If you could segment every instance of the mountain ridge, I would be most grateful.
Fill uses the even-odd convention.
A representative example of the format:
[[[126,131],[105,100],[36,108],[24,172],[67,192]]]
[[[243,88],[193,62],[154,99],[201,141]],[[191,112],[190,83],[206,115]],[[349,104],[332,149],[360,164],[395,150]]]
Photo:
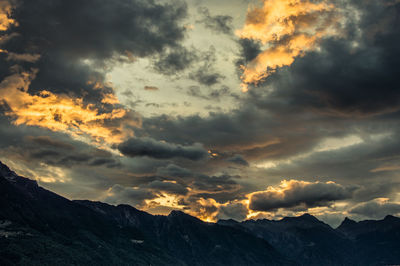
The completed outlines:
[[[346,218],[336,230],[308,213],[297,217],[286,217],[279,220],[250,220],[239,222],[232,220],[221,220],[216,223],[206,223],[181,211],[172,211],[168,216],[152,215],[124,203],[116,206],[105,203],[86,200],[69,200],[39,186],[36,181],[19,176],[0,161],[0,265],[80,265],[94,262],[98,265],[368,265],[399,264],[400,255],[400,218],[389,215],[382,220],[369,220],[357,222]]]

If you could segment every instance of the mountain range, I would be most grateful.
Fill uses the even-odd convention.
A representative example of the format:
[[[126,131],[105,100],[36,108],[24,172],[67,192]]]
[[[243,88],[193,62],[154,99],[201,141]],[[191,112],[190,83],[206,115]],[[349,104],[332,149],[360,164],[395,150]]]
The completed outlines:
[[[0,265],[199,265],[400,265],[400,218],[388,215],[382,220],[369,220],[357,222],[346,218],[336,230],[308,213],[298,217],[287,217],[280,220],[250,220],[239,222],[232,220],[221,220],[216,223],[207,223],[180,211],[172,211],[168,216],[152,215],[128,205],[113,206],[105,203],[89,201],[72,201],[40,187],[36,181],[19,176],[0,161]]]

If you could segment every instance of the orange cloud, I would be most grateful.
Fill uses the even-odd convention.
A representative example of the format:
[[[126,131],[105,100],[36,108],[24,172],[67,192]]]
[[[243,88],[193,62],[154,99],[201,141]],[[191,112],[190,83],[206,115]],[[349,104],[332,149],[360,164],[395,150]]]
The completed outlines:
[[[1,0],[0,1],[0,31],[5,31],[12,25],[17,25],[17,22],[13,19],[10,18],[11,13],[12,9],[12,6],[9,1]]]
[[[305,52],[318,49],[318,41],[325,37],[337,35],[336,24],[336,17],[334,13],[335,8],[332,4],[303,0],[263,0],[263,7],[250,9],[249,10],[244,28],[235,32],[240,37],[260,41],[264,46],[264,51],[259,54],[255,59],[245,66],[241,66],[243,73],[241,77],[243,91],[247,91],[248,85],[252,84],[256,85],[266,78],[278,68],[291,65],[294,61],[296,57],[304,55]]]
[[[45,90],[36,95],[32,95],[27,92],[31,81],[36,77],[37,69],[30,72],[20,72],[7,77],[0,83],[0,101],[7,105],[5,115],[12,117],[14,125],[21,125],[36,126],[55,131],[67,133],[76,138],[81,139],[85,139],[98,144],[105,143],[111,144],[120,142],[125,138],[133,134],[130,130],[126,130],[123,125],[139,126],[137,120],[129,119],[129,112],[121,108],[116,108],[109,112],[101,112],[93,104],[84,104],[83,100],[79,98],[72,98],[65,95],[57,95]],[[104,103],[116,103],[116,98],[105,94]]]

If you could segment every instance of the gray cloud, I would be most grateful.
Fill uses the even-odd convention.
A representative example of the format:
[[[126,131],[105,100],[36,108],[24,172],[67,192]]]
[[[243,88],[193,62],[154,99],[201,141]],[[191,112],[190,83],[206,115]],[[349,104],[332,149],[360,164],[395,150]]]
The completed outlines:
[[[240,203],[231,203],[233,204],[222,205],[219,209],[219,211],[217,215],[217,219],[233,219],[237,221],[241,221],[245,219],[247,217],[248,211],[247,207],[244,205]]]
[[[162,74],[170,76],[175,75],[185,70],[192,65],[194,61],[198,58],[197,50],[193,49],[189,49],[183,46],[179,46],[168,50],[166,50],[161,53],[157,55],[153,58],[153,66],[154,70]]]
[[[217,60],[216,55],[216,50],[214,46],[210,46],[208,51],[202,52],[197,55],[198,59],[201,64],[197,69],[189,73],[189,78],[196,81],[202,85],[211,86],[220,82],[220,80],[226,78],[222,74],[217,73],[213,66],[214,66]]]
[[[226,160],[235,164],[246,166],[249,166],[249,163],[243,158],[244,157],[240,155],[236,155],[234,156],[229,158]]]
[[[396,215],[400,214],[400,203],[378,200],[373,200],[367,202],[361,203],[350,209],[349,213],[354,214],[361,215],[365,217],[377,219],[381,219],[385,217],[387,215]]]
[[[151,191],[146,189],[126,187],[116,184],[107,191],[107,196],[103,200],[107,203],[116,205],[117,204],[129,203],[133,206],[141,206],[145,200],[149,200],[153,199],[158,196]]]
[[[156,191],[160,191],[165,192],[172,194],[179,195],[185,195],[187,194],[189,190],[185,187],[180,184],[175,182],[163,181],[156,180],[151,182],[145,186]]]
[[[202,15],[202,19],[196,22],[201,23],[205,26],[205,27],[217,33],[228,34],[228,35],[232,34],[232,30],[233,26],[232,25],[233,19],[231,16],[225,15],[220,15],[212,16],[210,13],[209,9],[205,7],[199,7],[198,9],[198,13]]]
[[[208,152],[199,144],[195,144],[191,146],[186,146],[159,141],[149,138],[133,138],[121,143],[118,147],[119,151],[125,155],[131,157],[142,156],[146,156],[159,159],[167,159],[179,157],[188,159],[193,160],[199,160],[207,158]]]
[[[194,174],[193,172],[187,169],[173,164],[169,164],[168,166],[164,167],[158,168],[157,173],[158,175],[172,177],[179,177],[181,178],[193,176]]]
[[[270,211],[282,208],[289,208],[303,205],[307,207],[326,206],[330,205],[331,202],[338,200],[350,199],[355,188],[348,188],[335,183],[330,183],[314,182],[316,183],[303,182],[295,180],[290,180],[288,183],[281,187],[279,191],[272,189],[260,192],[253,193],[250,198],[249,208],[256,211]]]

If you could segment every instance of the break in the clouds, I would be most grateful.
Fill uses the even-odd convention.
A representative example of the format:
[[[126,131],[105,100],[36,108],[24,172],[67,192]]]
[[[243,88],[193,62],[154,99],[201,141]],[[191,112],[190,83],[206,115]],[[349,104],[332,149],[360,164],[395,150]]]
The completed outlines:
[[[400,161],[399,94],[399,3],[393,0],[375,1],[287,1],[265,0],[255,3],[240,0],[202,1],[148,1],[136,0],[98,1],[0,0],[0,158],[20,174],[37,180],[47,188],[70,198],[100,200],[114,204],[127,203],[151,212],[165,214],[172,210],[181,210],[207,221],[222,219],[276,218],[309,212],[330,222],[346,216],[356,219],[380,218],[388,214],[398,214]]]

